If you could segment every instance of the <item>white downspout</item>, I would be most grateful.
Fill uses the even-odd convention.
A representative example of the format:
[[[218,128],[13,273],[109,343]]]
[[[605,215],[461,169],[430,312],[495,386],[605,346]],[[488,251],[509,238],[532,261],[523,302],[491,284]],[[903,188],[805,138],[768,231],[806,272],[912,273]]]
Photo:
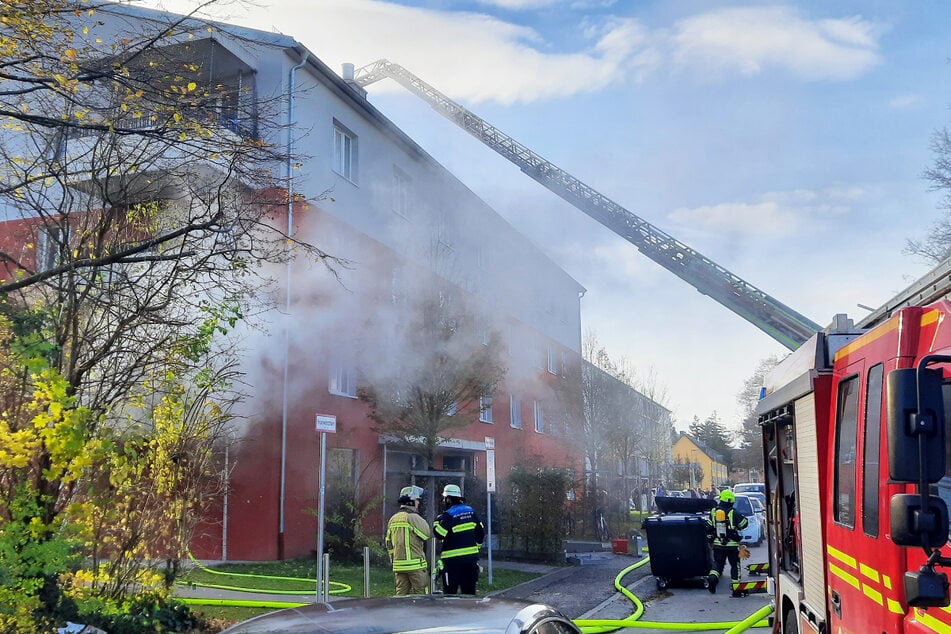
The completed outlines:
[[[289,316],[291,312],[291,249],[289,239],[286,243],[287,254],[285,323],[284,332],[284,355],[282,407],[281,458],[279,512],[278,559],[284,560],[285,507],[287,447],[288,411],[289,339]],[[288,79],[288,104],[286,158],[287,200],[287,237],[291,237],[293,233],[293,213],[294,195],[292,186],[293,180],[293,160],[292,156],[294,113],[294,95],[296,71],[304,67],[309,57],[309,52],[305,51],[300,63],[290,69]]]

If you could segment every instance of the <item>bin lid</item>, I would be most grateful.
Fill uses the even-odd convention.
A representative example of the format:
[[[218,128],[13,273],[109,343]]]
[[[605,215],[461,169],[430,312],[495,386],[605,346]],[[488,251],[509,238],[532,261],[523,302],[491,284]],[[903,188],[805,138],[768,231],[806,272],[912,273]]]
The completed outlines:
[[[704,498],[659,497],[655,498],[659,513],[705,513],[717,505],[717,501],[712,499]]]

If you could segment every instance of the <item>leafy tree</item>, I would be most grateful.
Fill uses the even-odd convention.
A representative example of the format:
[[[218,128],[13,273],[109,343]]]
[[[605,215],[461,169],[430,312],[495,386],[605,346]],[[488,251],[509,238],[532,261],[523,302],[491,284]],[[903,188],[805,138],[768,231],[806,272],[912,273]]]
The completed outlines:
[[[448,283],[436,280],[430,291],[419,296],[416,301],[402,316],[405,320],[398,339],[387,347],[391,356],[379,365],[387,371],[368,376],[369,386],[360,390],[359,397],[369,405],[369,414],[379,433],[392,437],[398,446],[421,457],[428,469],[433,469],[438,448],[451,430],[462,428],[476,421],[504,376],[501,339],[497,332],[487,333],[484,329],[485,322],[468,303],[463,295]]]
[[[7,220],[0,250],[4,350],[0,420],[0,611],[6,629],[43,629],[69,615],[71,599],[81,608],[129,591],[166,590],[202,509],[221,487],[215,452],[231,419],[230,409],[239,397],[234,328],[274,302],[271,265],[283,263],[297,251],[333,264],[325,254],[284,234],[277,215],[293,203],[272,171],[289,160],[270,140],[278,137],[274,104],[256,98],[236,59],[234,65],[204,63],[227,54],[214,40],[215,27],[184,19],[165,23],[117,19],[122,7],[57,0],[14,0],[4,4],[0,65],[0,201]],[[92,561],[92,570],[66,575],[77,555]]]
[[[732,457],[733,451],[730,445],[731,435],[720,421],[717,413],[713,412],[702,423],[695,415],[689,427],[690,434],[712,450],[722,455],[728,469],[732,469],[733,461]]]

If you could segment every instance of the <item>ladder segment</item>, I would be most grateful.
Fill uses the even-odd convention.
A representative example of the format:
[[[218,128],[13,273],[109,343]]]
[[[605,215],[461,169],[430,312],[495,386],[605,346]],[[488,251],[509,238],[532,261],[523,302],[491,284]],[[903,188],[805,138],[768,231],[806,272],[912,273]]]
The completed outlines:
[[[385,78],[391,78],[428,103],[437,111],[517,166],[526,174],[631,243],[652,260],[754,325],[789,349],[794,350],[821,328],[815,323],[636,215],[540,156],[443,94],[401,66],[385,60],[379,60],[354,72],[354,82],[363,87]]]

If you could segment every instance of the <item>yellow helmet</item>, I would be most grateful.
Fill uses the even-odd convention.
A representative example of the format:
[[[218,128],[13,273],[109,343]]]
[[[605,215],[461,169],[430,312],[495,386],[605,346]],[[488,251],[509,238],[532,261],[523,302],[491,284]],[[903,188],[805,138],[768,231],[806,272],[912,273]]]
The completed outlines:
[[[718,499],[722,502],[731,503],[735,503],[735,495],[730,489],[724,489],[720,494]]]

